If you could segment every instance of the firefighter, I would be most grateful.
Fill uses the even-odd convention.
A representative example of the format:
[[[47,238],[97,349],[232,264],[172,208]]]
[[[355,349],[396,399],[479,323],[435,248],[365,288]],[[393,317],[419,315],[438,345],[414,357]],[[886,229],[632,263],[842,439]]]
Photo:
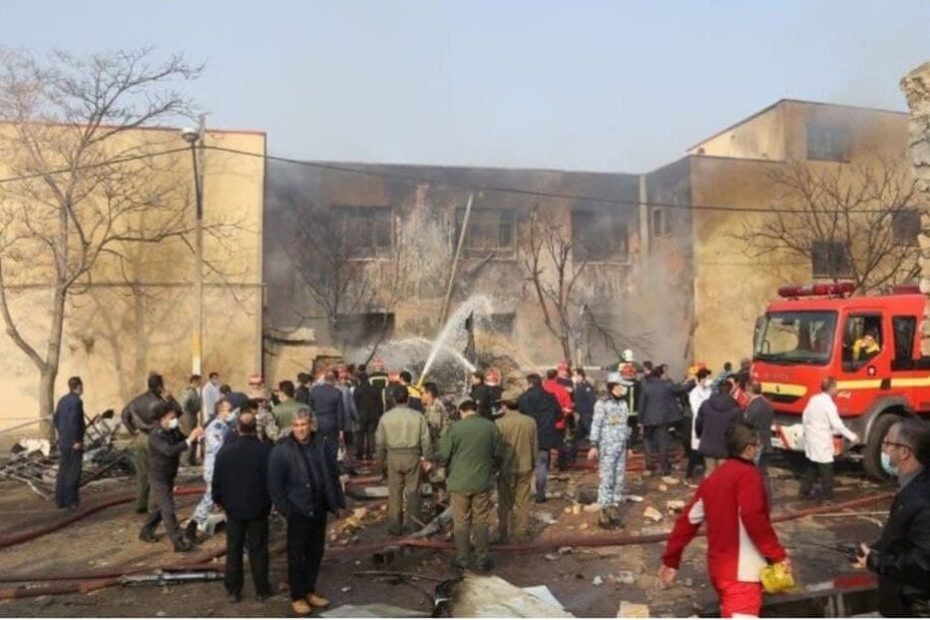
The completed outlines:
[[[599,473],[598,503],[601,509],[599,517],[600,526],[606,529],[622,526],[619,510],[619,504],[622,500],[622,496],[627,448],[630,432],[628,424],[629,409],[624,399],[627,389],[619,373],[611,373],[607,378],[607,394],[598,401],[595,405],[590,437],[591,447],[588,456],[589,460],[598,461]]]
[[[855,341],[853,345],[853,359],[856,361],[862,361],[870,359],[880,352],[881,348],[877,340],[877,331],[869,328],[863,336]]]

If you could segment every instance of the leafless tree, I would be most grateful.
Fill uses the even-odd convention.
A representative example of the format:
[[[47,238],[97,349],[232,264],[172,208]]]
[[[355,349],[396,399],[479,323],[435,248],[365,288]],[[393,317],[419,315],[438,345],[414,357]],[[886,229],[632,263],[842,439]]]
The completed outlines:
[[[572,359],[581,304],[585,301],[580,299],[576,287],[587,263],[585,260],[574,260],[571,231],[564,225],[556,221],[554,216],[536,207],[530,212],[527,242],[521,261],[528,282],[539,304],[545,327],[558,341],[566,360]]]
[[[742,231],[735,236],[745,243],[747,255],[754,257],[769,255],[792,255],[812,264],[816,273],[833,280],[847,279],[853,281],[859,290],[868,291],[914,279],[919,272],[916,234],[920,231],[920,215],[914,181],[904,161],[876,158],[871,161],[815,167],[805,162],[792,162],[769,172],[769,180],[780,197],[771,214],[745,222]]]
[[[0,55],[0,114],[0,152],[7,177],[0,185],[0,307],[8,336],[28,356],[39,372],[39,416],[47,416],[53,409],[54,387],[59,368],[66,309],[70,299],[87,291],[98,269],[116,273],[123,268],[126,250],[138,244],[156,244],[172,238],[181,239],[193,226],[187,188],[171,174],[177,159],[165,153],[178,147],[176,139],[166,144],[163,131],[127,136],[127,132],[153,125],[175,124],[192,114],[191,102],[175,90],[177,83],[198,78],[202,68],[189,64],[182,56],[158,57],[150,48],[80,57],[58,52],[44,58],[9,51]],[[15,313],[12,300],[17,295],[35,288],[49,291],[44,309],[49,318],[47,336],[31,343],[22,329],[24,318]],[[45,313],[33,306],[31,314]]]
[[[370,292],[365,274],[365,263],[357,258],[352,240],[357,237],[348,219],[341,217],[338,210],[305,203],[301,206],[293,203],[294,207],[289,212],[290,231],[283,243],[283,247],[302,285],[322,313],[332,338],[336,338],[341,316],[358,310],[368,298]],[[315,318],[301,314],[302,320]]]

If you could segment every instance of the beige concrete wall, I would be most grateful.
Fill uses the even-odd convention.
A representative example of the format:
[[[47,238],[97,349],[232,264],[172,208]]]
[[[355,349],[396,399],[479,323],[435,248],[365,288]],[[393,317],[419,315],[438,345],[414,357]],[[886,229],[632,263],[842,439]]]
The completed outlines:
[[[114,407],[118,413],[129,398],[144,389],[147,372],[156,370],[164,374],[170,389],[180,392],[191,369],[193,300],[192,289],[194,258],[186,243],[176,239],[153,245],[122,246],[123,262],[106,256],[93,272],[90,285],[67,306],[60,369],[56,383],[56,395],[65,393],[68,376],[79,375],[84,379],[86,409],[90,414]],[[261,249],[264,159],[207,150],[205,158],[204,218],[208,231],[205,237],[205,297],[204,372],[219,371],[225,380],[241,386],[261,364],[262,270]],[[0,386],[5,402],[0,411],[0,429],[37,417],[38,370],[4,332],[0,337],[0,355],[5,361]],[[10,291],[11,310],[26,339],[43,354],[48,336],[50,284],[47,270],[22,268],[14,275],[20,288]],[[194,220],[192,163],[189,152],[158,159],[157,183],[177,188],[170,197],[189,210],[191,224]],[[264,155],[266,137],[260,132],[209,132],[205,143]],[[121,147],[132,147],[134,142],[177,148],[180,139],[176,130],[139,130],[125,136]],[[143,212],[134,225],[154,228],[160,224]],[[35,429],[28,428],[12,434],[31,434]]]
[[[781,160],[785,158],[785,143],[786,129],[785,106],[777,104],[742,122],[713,136],[689,149],[689,154],[736,158]]]

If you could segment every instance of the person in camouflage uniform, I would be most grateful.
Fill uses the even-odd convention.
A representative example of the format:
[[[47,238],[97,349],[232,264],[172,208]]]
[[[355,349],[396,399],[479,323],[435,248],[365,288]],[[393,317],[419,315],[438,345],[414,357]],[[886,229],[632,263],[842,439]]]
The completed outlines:
[[[232,434],[232,428],[231,423],[233,419],[231,405],[228,400],[222,399],[216,405],[216,415],[204,430],[204,452],[203,477],[206,483],[206,488],[203,496],[186,527],[185,536],[195,543],[197,530],[204,531],[214,504],[212,497],[212,485],[213,473],[216,456]],[[250,411],[248,402],[240,409],[240,413]]]
[[[598,492],[598,503],[601,509],[599,523],[604,529],[623,525],[619,513],[619,504],[622,500],[627,444],[630,437],[630,430],[628,425],[629,409],[624,399],[627,389],[618,373],[611,373],[607,379],[607,394],[598,401],[595,406],[590,436],[591,448],[589,452],[589,459],[598,461],[600,482]]]
[[[431,445],[435,453],[438,448],[441,439],[453,422],[445,406],[439,397],[438,386],[432,382],[428,382],[423,385],[421,398],[424,409],[424,413],[429,431]],[[432,487],[435,503],[446,504],[448,500],[448,495],[445,488],[446,472],[445,467],[435,466],[428,472],[427,479]]]
[[[279,437],[279,429],[274,415],[272,412],[271,396],[267,390],[261,387],[251,387],[248,392],[248,398],[256,408],[256,414],[257,432],[259,440],[268,443],[274,443]]]

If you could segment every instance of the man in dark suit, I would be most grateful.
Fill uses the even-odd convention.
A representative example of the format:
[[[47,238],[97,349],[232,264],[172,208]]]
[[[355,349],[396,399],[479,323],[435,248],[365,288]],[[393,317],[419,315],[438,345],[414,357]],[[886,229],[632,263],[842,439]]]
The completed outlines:
[[[643,429],[645,459],[648,473],[656,470],[655,451],[659,453],[659,466],[664,477],[671,474],[671,466],[669,458],[669,446],[670,442],[669,427],[679,423],[683,416],[677,399],[691,390],[692,384],[677,385],[667,378],[667,365],[661,364],[655,367],[650,375],[645,381],[640,391],[639,422]]]
[[[238,419],[238,436],[222,447],[216,458],[211,486],[213,501],[224,509],[227,519],[225,587],[231,602],[240,602],[243,583],[243,549],[247,547],[256,597],[261,603],[272,594],[269,582],[269,552],[268,548],[269,528],[268,518],[271,505],[271,499],[268,490],[268,464],[272,447],[258,439],[255,411],[242,411]]]
[[[335,463],[339,445],[342,443],[346,416],[343,393],[335,386],[335,373],[331,370],[325,372],[322,383],[314,385],[310,392],[310,409],[318,426],[315,430],[321,437],[329,454]]]
[[[53,422],[58,435],[59,465],[56,481],[55,499],[58,507],[73,511],[79,506],[79,490],[85,429],[85,420],[82,400],[83,386],[81,378],[76,376],[68,380],[69,393],[59,400],[53,418]]]

